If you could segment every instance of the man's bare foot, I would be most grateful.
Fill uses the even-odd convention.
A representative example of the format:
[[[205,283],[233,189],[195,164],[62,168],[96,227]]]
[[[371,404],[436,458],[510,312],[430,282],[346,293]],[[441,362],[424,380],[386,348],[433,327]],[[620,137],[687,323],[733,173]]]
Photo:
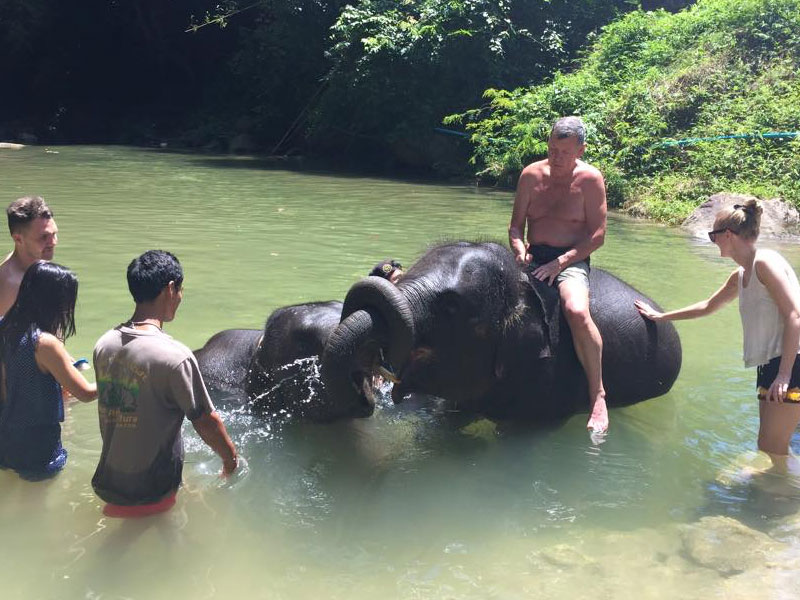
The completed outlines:
[[[603,433],[607,431],[609,426],[609,420],[608,413],[604,396],[600,396],[595,401],[592,407],[592,411],[589,419],[587,423],[587,429],[591,430],[594,433]]]

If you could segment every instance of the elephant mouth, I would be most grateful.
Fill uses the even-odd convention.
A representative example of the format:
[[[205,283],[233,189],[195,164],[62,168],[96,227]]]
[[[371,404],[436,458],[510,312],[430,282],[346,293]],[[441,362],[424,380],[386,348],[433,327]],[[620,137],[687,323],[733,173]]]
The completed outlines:
[[[393,384],[398,384],[402,382],[395,373],[390,370],[387,366],[380,364],[375,370],[374,374],[379,376]]]
[[[394,385],[392,389],[392,399],[395,404],[400,403],[408,394],[417,393],[433,396],[440,396],[443,390],[437,385],[431,376],[437,363],[436,354],[432,348],[427,346],[419,346],[411,350],[402,369],[395,377]]]

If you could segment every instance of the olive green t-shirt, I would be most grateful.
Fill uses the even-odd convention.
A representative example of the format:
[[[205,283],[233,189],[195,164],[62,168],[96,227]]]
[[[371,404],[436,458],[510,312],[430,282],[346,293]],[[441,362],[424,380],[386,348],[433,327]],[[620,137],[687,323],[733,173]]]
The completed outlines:
[[[100,430],[103,442],[102,454],[92,482],[95,492],[106,502],[123,505],[134,505],[156,502],[177,490],[181,482],[183,459],[181,428],[184,416],[193,420],[214,410],[193,353],[184,345],[156,328],[138,329],[122,324],[103,335],[95,346],[93,358],[98,386],[98,406]]]

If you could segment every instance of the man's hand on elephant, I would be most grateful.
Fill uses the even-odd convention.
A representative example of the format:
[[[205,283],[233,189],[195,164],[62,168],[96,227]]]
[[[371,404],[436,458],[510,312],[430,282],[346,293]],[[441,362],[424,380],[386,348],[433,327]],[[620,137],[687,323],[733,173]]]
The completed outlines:
[[[654,321],[658,321],[663,320],[663,313],[657,311],[647,303],[641,300],[635,300],[634,303],[640,314],[644,317],[650,320]]]
[[[515,254],[515,259],[518,264],[522,265],[526,265],[530,263],[532,259],[532,255],[526,252],[524,255],[519,254]]]
[[[549,285],[552,285],[558,275],[561,273],[562,267],[559,259],[558,258],[549,262],[539,266],[533,271],[533,276],[540,281],[547,281]]]

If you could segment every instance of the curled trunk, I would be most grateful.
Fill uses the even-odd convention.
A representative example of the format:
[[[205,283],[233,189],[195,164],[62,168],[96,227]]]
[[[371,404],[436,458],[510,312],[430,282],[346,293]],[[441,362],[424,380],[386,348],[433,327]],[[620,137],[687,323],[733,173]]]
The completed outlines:
[[[374,406],[371,385],[372,375],[383,361],[396,368],[402,367],[414,343],[414,324],[410,306],[398,288],[382,278],[369,277],[353,285],[345,300],[341,322],[328,338],[322,357],[322,378],[329,396],[346,405],[357,407],[369,407],[369,414]]]

